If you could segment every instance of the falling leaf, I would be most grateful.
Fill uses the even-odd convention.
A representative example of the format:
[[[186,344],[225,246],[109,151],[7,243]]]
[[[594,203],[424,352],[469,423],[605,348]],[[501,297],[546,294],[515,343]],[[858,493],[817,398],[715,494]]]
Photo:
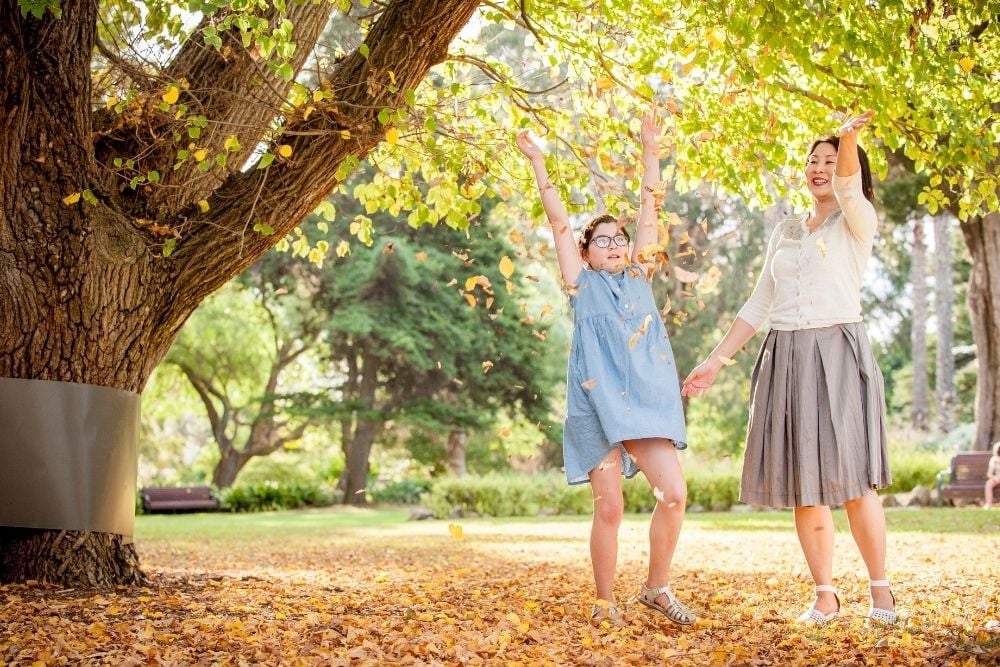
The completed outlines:
[[[477,304],[477,298],[472,294],[466,293],[463,295],[470,307],[475,307]]]
[[[505,255],[502,258],[499,263],[499,269],[501,274],[505,278],[509,279],[514,271],[514,267],[513,263],[509,257]]]
[[[512,230],[509,235],[511,242],[517,245],[520,245],[524,243],[524,236],[520,231],[516,230]]]
[[[335,251],[338,257],[344,257],[350,253],[350,245],[346,240],[341,240],[338,244]]]
[[[453,538],[458,539],[463,539],[463,529],[461,525],[451,523],[448,527],[449,532]]]
[[[192,154],[195,160],[200,162],[206,159],[208,152],[206,149],[196,149]]]
[[[489,360],[486,360],[481,363],[484,373],[484,374],[489,372],[494,366],[493,362]]]
[[[678,266],[674,266],[673,269],[674,276],[682,283],[693,283],[697,281],[699,276],[697,273],[689,271]]]
[[[394,243],[388,241],[384,247],[382,251],[382,255],[391,255],[394,251]]]
[[[503,438],[507,438],[511,436],[512,432],[510,428],[508,427],[502,427],[499,431],[499,435]]]
[[[210,211],[210,206],[208,200],[202,199],[197,202],[200,211],[204,213]]]
[[[68,195],[62,199],[63,203],[68,206],[76,203],[80,200],[81,196],[81,192],[75,192]]]
[[[394,145],[398,142],[399,138],[399,130],[396,128],[390,128],[386,133],[385,139],[390,145]]]
[[[959,64],[962,70],[966,73],[970,72],[974,68],[975,62],[970,56],[964,56],[959,60]]]
[[[736,364],[736,361],[728,357],[720,356],[719,359],[724,366],[731,366]]]
[[[341,138],[345,140],[350,139],[351,135],[350,131],[348,130],[341,130],[340,133]]]
[[[596,386],[598,381],[595,379],[589,379],[582,382],[581,385],[586,391],[592,390]]]
[[[285,158],[289,158],[293,153],[293,148],[287,144],[283,144],[278,147],[277,152],[281,157]]]
[[[415,258],[420,262],[425,262],[428,258],[427,254],[423,251],[420,251],[415,254]]]

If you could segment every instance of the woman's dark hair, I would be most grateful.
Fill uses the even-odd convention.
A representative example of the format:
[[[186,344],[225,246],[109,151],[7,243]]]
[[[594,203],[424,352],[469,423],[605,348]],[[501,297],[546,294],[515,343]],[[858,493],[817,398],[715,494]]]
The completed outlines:
[[[874,194],[873,181],[869,161],[866,153],[861,146],[857,146],[862,182],[862,188],[864,195],[870,202],[874,202]],[[830,144],[839,151],[840,138],[835,136],[825,138],[814,141],[809,149],[808,156],[812,155],[818,145],[825,143]]]
[[[621,233],[631,240],[628,232],[624,227],[624,220],[616,217],[610,214],[599,214],[589,221],[582,231],[579,238],[578,246],[582,254],[586,251],[593,236],[595,228],[602,224],[609,223],[617,225]]]

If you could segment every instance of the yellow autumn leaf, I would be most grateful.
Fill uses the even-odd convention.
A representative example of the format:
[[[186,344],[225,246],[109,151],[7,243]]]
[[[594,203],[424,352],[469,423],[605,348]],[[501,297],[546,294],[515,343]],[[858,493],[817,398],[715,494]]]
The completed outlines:
[[[350,253],[350,245],[347,241],[341,240],[337,246],[335,251],[338,257],[343,257]]]
[[[199,149],[195,151],[192,154],[196,161],[202,161],[207,158],[208,151],[205,149]]]
[[[821,255],[825,258],[827,254],[827,250],[826,246],[825,241],[822,237],[816,238],[816,243],[817,247],[820,251]]]
[[[346,140],[350,138],[351,134],[349,130],[341,130],[340,134],[341,138]]]
[[[736,364],[736,361],[728,357],[720,356],[719,359],[724,366],[731,366]]]
[[[416,253],[415,257],[416,257],[417,261],[421,262],[425,262],[426,261],[428,257],[426,253],[427,252],[421,251]]]
[[[975,61],[971,57],[967,56],[963,56],[959,61],[959,64],[962,70],[967,73],[971,71],[975,65]]]
[[[106,101],[106,109],[110,109],[114,107],[118,104],[119,100],[118,96],[110,96]]]
[[[463,529],[461,525],[455,524],[449,524],[449,533],[456,539],[463,539]]]
[[[505,255],[499,262],[499,269],[504,278],[510,278],[514,271],[514,267],[513,263],[509,257]]]
[[[172,83],[167,89],[162,96],[162,100],[166,103],[170,105],[174,104],[179,100],[180,87]]]
[[[283,144],[278,147],[277,152],[281,157],[285,158],[289,158],[293,153],[293,148],[287,144]]]
[[[465,291],[472,291],[475,287],[480,277],[481,276],[475,275],[468,278],[465,282]]]
[[[724,44],[726,35],[724,29],[720,26],[715,26],[706,32],[706,40],[713,49],[719,47]]]
[[[464,297],[471,307],[475,307],[477,303],[476,296],[467,293],[463,295]]]
[[[80,200],[81,196],[81,192],[75,192],[66,196],[62,201],[65,205],[72,205],[76,203]]]
[[[485,373],[487,373],[493,368],[494,364],[492,361],[488,360],[482,362],[482,367],[485,375]]]
[[[524,237],[522,233],[517,230],[512,230],[509,235],[510,240],[515,244],[519,245],[524,243]]]
[[[210,211],[210,206],[207,200],[202,199],[197,202],[199,207],[200,211],[204,213]]]
[[[390,145],[394,145],[398,142],[399,136],[399,132],[397,128],[389,128],[386,133],[386,140]]]
[[[508,427],[502,427],[499,431],[499,435],[503,438],[507,438],[511,436],[512,432],[510,428]]]
[[[595,84],[599,91],[603,91],[608,90],[615,87],[615,81],[609,77],[603,77],[596,80]]]

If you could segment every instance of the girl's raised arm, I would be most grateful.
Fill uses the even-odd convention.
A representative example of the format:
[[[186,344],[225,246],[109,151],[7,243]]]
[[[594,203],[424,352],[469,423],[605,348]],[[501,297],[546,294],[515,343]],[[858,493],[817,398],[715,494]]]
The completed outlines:
[[[546,169],[542,152],[525,130],[518,134],[516,140],[517,147],[529,160],[533,169],[545,213],[552,228],[556,253],[563,281],[566,286],[575,285],[584,265],[570,226],[567,212],[560,198],[557,190],[550,180]]]
[[[659,235],[658,224],[658,213],[661,201],[657,194],[659,179],[658,141],[662,130],[661,122],[653,108],[643,114],[640,134],[642,146],[642,176],[640,190],[640,206],[632,257],[633,264],[642,264],[640,257],[650,261],[651,254],[642,252],[648,247],[657,244]]]

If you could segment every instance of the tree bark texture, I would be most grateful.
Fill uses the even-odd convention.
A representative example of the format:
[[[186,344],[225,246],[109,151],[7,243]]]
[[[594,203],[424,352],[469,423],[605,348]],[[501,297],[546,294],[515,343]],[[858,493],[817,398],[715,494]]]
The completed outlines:
[[[935,394],[937,430],[942,434],[946,434],[954,428],[955,389],[955,366],[953,348],[954,289],[952,279],[952,262],[953,256],[951,239],[953,220],[950,215],[942,213],[934,217],[935,259],[935,304],[937,327],[937,341]]]
[[[925,237],[923,216],[915,216],[913,223],[913,238],[910,273],[913,305],[912,316],[911,349],[913,376],[913,383],[911,407],[911,424],[914,429],[921,431],[927,431],[929,423],[928,387],[928,355],[926,334],[927,322],[927,286],[926,265],[927,247]]]
[[[988,450],[992,443],[1000,439],[1000,328],[1000,310],[997,303],[997,297],[1000,293],[1000,214],[992,213],[986,216],[970,219],[960,225],[972,259],[972,266],[967,297],[976,351],[978,370],[975,414],[976,418],[976,432],[973,444],[974,450]]]
[[[459,477],[464,477],[466,474],[466,451],[468,440],[467,432],[463,429],[456,429],[451,430],[448,434],[446,446],[447,458],[449,469],[453,474]]]
[[[448,45],[475,12],[479,0],[402,0],[389,3],[365,38],[369,58],[354,51],[321,76],[336,96],[308,119],[294,115],[280,119],[295,159],[275,163],[270,169],[216,174],[214,182],[196,177],[188,187],[127,189],[108,173],[107,161],[143,153],[143,170],[171,174],[177,155],[137,128],[157,127],[160,82],[148,81],[147,109],[126,117],[92,110],[91,61],[96,39],[97,3],[90,0],[62,0],[62,19],[22,17],[17,0],[0,0],[0,289],[0,377],[85,383],[140,392],[195,306],[289,233],[337,185],[336,168],[347,157],[363,158],[384,137],[385,127],[376,120],[380,110],[402,107],[406,90],[416,88],[430,68],[446,58]],[[132,584],[142,579],[133,546],[106,534],[0,528],[4,580],[44,579],[70,585]],[[239,52],[229,61],[197,42],[183,47],[165,77],[215,90],[197,100],[231,126],[258,128],[258,136],[239,137],[248,152],[278,119],[261,111],[267,104],[246,103],[262,95],[269,104],[279,97],[282,84],[266,77]],[[289,3],[296,16],[297,63],[301,64],[333,9],[321,3]],[[162,238],[153,235],[145,218],[181,233],[174,254],[164,258]],[[227,133],[217,121],[205,134],[204,148],[220,153]],[[257,222],[274,228],[267,236],[250,231]],[[210,212],[202,213],[197,200],[208,199]],[[397,85],[390,91],[388,71],[392,71]]]

